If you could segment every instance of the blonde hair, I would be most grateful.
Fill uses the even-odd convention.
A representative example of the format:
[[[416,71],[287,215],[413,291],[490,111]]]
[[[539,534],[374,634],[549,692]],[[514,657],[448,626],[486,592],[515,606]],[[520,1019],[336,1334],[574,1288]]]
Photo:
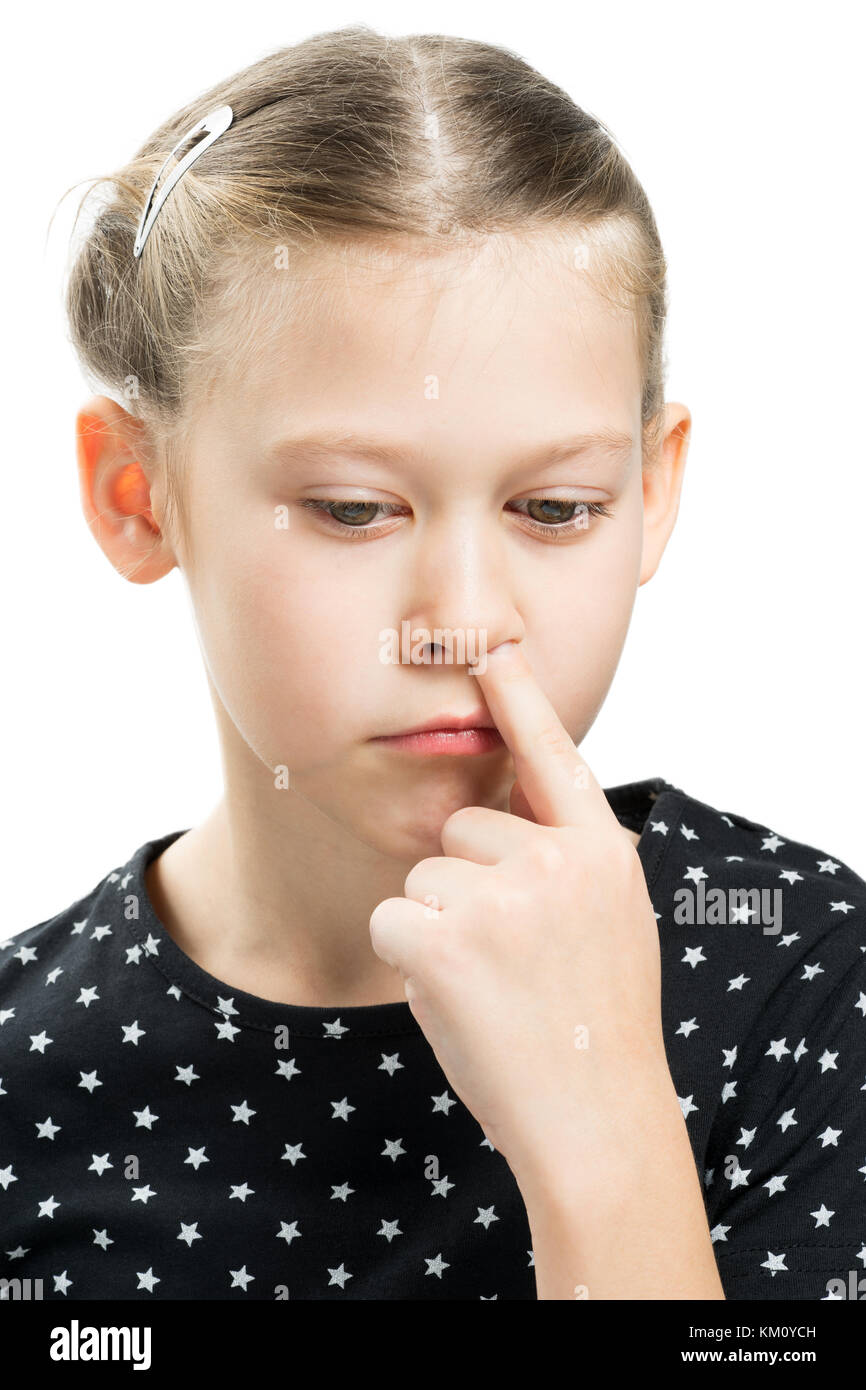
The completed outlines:
[[[142,422],[155,448],[149,463],[165,467],[166,520],[188,537],[182,477],[196,404],[261,341],[254,247],[267,251],[260,264],[273,274],[275,243],[287,248],[289,260],[330,247],[398,248],[408,256],[472,249],[497,232],[521,236],[559,231],[577,240],[583,266],[600,292],[633,312],[641,380],[641,421],[645,462],[658,445],[664,396],[663,336],[666,313],[666,265],[653,213],[642,187],[606,126],[514,53],[501,47],[441,34],[384,37],[365,25],[351,25],[275,51],[209,89],[161,124],[120,171],[95,181],[80,203],[78,214],[97,186],[107,193],[73,258],[64,296],[70,335],[84,373]],[[146,195],[169,151],[204,114],[227,102],[235,121],[178,182],[158,215],[140,259],[133,259],[133,244]]]

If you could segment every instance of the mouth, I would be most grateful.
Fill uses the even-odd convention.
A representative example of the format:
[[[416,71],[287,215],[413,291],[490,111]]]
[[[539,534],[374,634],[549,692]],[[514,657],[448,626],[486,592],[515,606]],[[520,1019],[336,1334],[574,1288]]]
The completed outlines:
[[[472,756],[502,750],[506,745],[487,712],[479,710],[464,716],[446,714],[438,715],[423,723],[393,735],[375,737],[369,741],[390,750],[418,755]]]

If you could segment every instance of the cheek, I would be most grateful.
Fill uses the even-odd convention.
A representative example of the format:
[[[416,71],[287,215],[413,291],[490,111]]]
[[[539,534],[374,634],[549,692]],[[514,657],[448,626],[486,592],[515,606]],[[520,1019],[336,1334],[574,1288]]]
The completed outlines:
[[[197,621],[211,676],[223,706],[245,739],[270,766],[279,760],[296,767],[321,759],[336,748],[352,740],[353,730],[366,726],[363,714],[383,676],[378,656],[379,604],[364,590],[363,577],[344,575],[341,565],[324,571],[321,556],[293,546],[287,536],[258,549],[235,544],[200,567],[207,579],[194,596]]]
[[[574,735],[583,736],[595,718],[611,684],[625,643],[638,585],[641,552],[642,512],[630,507],[625,515],[619,507],[615,518],[601,523],[609,529],[599,532],[592,547],[587,547],[557,585],[547,585],[537,601],[534,613],[525,615],[530,642],[540,670],[548,673],[548,691],[555,695],[558,709]]]

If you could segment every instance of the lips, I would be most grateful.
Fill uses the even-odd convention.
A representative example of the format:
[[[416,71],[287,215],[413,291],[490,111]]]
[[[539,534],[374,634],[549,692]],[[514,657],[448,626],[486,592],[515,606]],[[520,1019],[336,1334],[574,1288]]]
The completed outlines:
[[[464,716],[446,714],[436,715],[425,722],[417,724],[386,737],[400,737],[440,730],[459,731],[478,728],[489,729],[495,728],[495,724],[486,711],[479,710]]]
[[[501,751],[505,745],[501,735],[487,712],[479,710],[465,716],[440,714],[421,724],[399,733],[379,736],[370,741],[393,753],[427,757],[465,757]]]

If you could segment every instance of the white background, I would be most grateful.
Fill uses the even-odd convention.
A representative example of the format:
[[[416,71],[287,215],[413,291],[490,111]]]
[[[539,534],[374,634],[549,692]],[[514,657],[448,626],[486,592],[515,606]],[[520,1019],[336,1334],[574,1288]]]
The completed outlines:
[[[84,186],[61,201],[68,188],[121,165],[158,122],[214,82],[280,46],[358,21],[387,33],[438,32],[477,38],[513,49],[608,124],[650,196],[670,266],[669,398],[688,403],[695,422],[679,521],[657,576],[639,591],[632,626],[611,693],[582,750],[604,786],[660,774],[700,799],[819,848],[866,876],[863,737],[864,393],[862,10],[853,4],[618,4],[318,3],[312,23],[304,7],[246,1],[240,12],[193,3],[120,6],[101,2],[82,7],[19,7],[4,83],[4,524],[5,672],[3,683],[4,935],[10,935],[71,905],[145,840],[197,823],[221,795],[219,753],[185,586],[178,570],[151,587],[128,584],[116,574],[91,537],[80,509],[74,442],[74,414],[89,394],[66,338],[60,303],[72,213]]]

